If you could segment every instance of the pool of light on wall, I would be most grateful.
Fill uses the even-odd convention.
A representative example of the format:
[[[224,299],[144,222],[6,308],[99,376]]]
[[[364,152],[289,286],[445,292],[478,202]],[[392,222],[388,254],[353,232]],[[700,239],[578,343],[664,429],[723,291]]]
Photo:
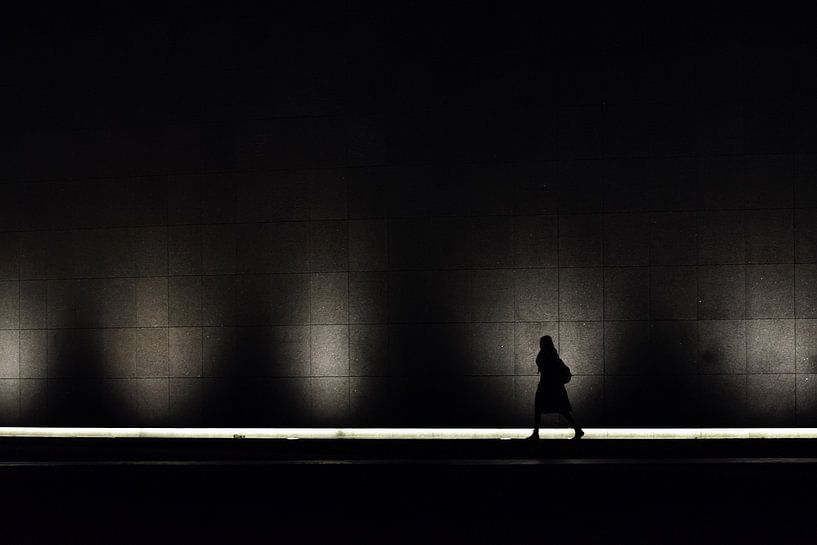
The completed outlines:
[[[406,440],[499,440],[523,439],[532,433],[529,428],[126,428],[84,427],[0,427],[0,437],[86,438],[211,439],[275,439]],[[817,428],[587,428],[583,440],[665,440],[706,439],[817,439]],[[540,429],[540,440],[569,439],[574,434],[571,429]]]

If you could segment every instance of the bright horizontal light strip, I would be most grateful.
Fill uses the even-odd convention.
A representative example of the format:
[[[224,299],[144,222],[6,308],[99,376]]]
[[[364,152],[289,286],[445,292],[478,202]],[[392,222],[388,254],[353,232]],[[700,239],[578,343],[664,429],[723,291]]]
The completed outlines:
[[[113,428],[91,427],[0,427],[0,437],[89,438],[223,439],[390,439],[397,440],[424,439],[450,440],[455,439],[523,439],[531,434],[530,428]],[[583,440],[606,439],[620,440],[677,439],[817,439],[817,428],[587,428]],[[540,439],[568,439],[574,434],[571,429],[540,429]]]

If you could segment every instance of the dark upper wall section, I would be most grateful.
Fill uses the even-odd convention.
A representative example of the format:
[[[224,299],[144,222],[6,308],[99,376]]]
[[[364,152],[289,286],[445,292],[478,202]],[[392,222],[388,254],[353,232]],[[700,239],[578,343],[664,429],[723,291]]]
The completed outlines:
[[[803,424],[815,421],[817,402],[814,332],[817,322],[817,185],[817,78],[812,68],[813,37],[808,21],[703,23],[672,13],[623,12],[581,4],[575,11],[505,7],[479,12],[465,3],[457,8],[364,10],[351,5],[284,8],[261,14],[178,8],[155,16],[100,10],[92,16],[35,12],[3,22],[0,86],[0,418],[4,423],[526,425],[530,422],[536,339],[550,333],[576,375],[569,388],[578,413],[590,424]]]

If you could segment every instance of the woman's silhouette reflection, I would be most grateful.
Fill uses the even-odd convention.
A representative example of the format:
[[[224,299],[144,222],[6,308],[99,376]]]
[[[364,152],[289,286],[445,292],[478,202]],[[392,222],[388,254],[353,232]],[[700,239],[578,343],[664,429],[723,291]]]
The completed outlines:
[[[529,439],[538,439],[540,423],[542,413],[559,413],[568,421],[575,431],[574,439],[580,439],[584,434],[583,430],[578,426],[571,414],[571,407],[564,384],[568,382],[572,376],[569,369],[560,358],[550,336],[542,336],[540,340],[540,350],[536,358],[536,362],[540,376],[540,381],[537,388],[535,398],[535,416],[534,430]]]

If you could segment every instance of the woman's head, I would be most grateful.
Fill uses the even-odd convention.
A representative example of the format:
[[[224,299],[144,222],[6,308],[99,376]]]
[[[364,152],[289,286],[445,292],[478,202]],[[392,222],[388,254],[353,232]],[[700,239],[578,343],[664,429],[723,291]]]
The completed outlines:
[[[544,351],[556,351],[552,338],[548,335],[540,337],[540,349]]]

